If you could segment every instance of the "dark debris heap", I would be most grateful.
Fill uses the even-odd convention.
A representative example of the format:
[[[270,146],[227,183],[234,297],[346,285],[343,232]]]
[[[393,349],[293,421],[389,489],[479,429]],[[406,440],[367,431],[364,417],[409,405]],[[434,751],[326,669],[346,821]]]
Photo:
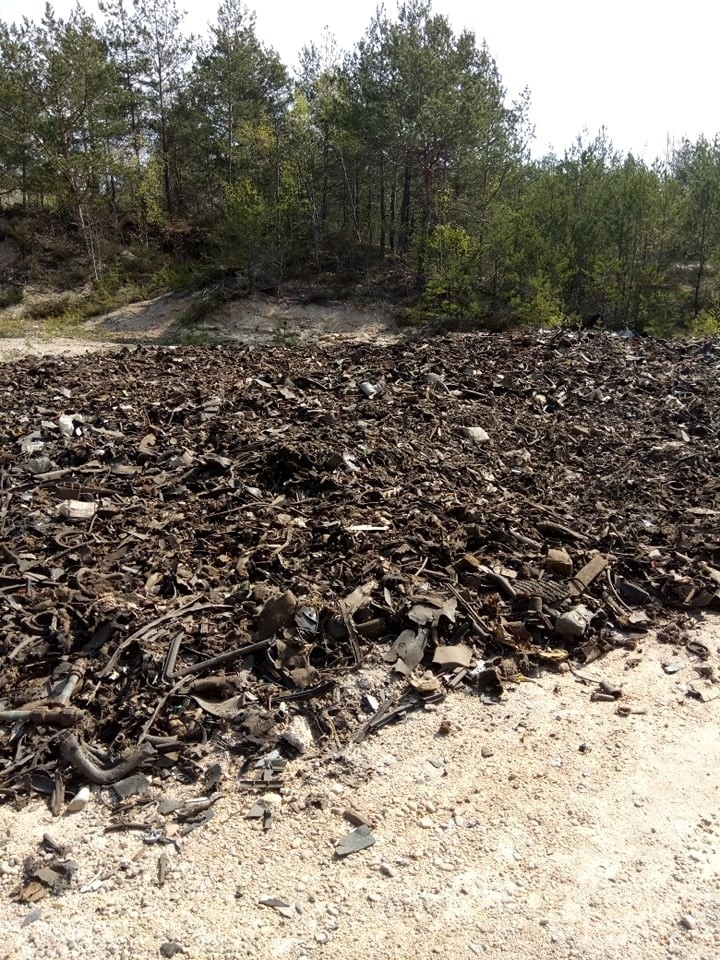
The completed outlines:
[[[35,790],[51,793],[58,808],[65,783],[122,781],[141,765],[188,770],[209,741],[236,752],[250,771],[258,754],[306,750],[308,739],[356,739],[462,683],[497,698],[504,682],[573,661],[585,663],[642,633],[664,607],[693,611],[718,605],[720,594],[720,343],[672,343],[588,334],[555,333],[512,336],[482,335],[384,345],[337,344],[324,348],[135,349],[84,358],[25,360],[0,367],[2,411],[0,494],[0,796],[11,799]],[[382,665],[377,686],[349,683],[359,664]]]

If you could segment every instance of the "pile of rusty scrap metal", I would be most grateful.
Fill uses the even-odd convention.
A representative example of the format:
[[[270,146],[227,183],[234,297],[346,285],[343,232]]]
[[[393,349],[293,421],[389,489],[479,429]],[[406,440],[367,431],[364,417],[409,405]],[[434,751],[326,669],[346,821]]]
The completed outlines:
[[[666,608],[693,611],[720,604],[720,343],[683,343],[561,332],[514,335],[468,335],[385,345],[338,344],[309,348],[136,348],[94,357],[29,359],[0,367],[3,419],[0,476],[0,792],[9,800],[44,790],[60,809],[65,784],[122,782],[141,766],[192,773],[194,755],[216,743],[236,753],[246,773],[259,764],[267,783],[283,757],[320,742],[355,739],[462,684],[495,699],[508,681],[571,662],[587,663],[615,645],[631,643]],[[384,682],[352,687],[347,679],[361,666],[372,666]]]

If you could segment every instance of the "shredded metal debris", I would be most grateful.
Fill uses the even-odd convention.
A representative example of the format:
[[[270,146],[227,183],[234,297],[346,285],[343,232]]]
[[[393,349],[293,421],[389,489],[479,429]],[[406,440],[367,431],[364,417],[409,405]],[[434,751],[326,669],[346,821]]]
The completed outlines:
[[[20,361],[0,368],[4,417],[0,437],[0,797],[17,801],[39,790],[60,813],[65,795],[88,783],[114,786],[116,800],[143,792],[145,771],[196,782],[213,743],[237,754],[242,784],[265,791],[277,788],[287,758],[363,736],[467,683],[489,701],[502,695],[505,684],[574,662],[584,664],[643,633],[664,607],[689,612],[720,605],[720,343],[684,344],[560,332],[522,335],[471,335],[382,346],[343,344],[309,349],[139,348],[104,356]],[[372,690],[352,686],[351,675],[365,662],[384,666],[385,680]],[[212,797],[185,813],[186,830],[212,815]],[[28,900],[57,881],[29,871]]]

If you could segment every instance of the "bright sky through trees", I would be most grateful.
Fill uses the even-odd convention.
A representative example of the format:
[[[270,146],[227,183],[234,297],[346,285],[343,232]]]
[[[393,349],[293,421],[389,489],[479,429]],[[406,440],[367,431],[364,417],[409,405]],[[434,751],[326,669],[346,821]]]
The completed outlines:
[[[702,133],[711,139],[720,129],[716,90],[716,36],[713,7],[702,0],[688,0],[672,9],[653,0],[607,0],[602,4],[585,4],[572,0],[506,0],[502,3],[484,3],[471,0],[435,0],[434,12],[446,14],[457,31],[467,27],[486,40],[511,97],[527,85],[531,93],[531,118],[537,128],[533,154],[544,155],[552,145],[560,155],[586,127],[592,138],[603,125],[618,150],[633,151],[651,161],[656,155],[664,156],[668,135],[678,142],[684,135],[694,140]],[[257,6],[252,1],[247,5],[257,13],[257,33],[263,42],[274,47],[288,66],[293,64],[302,45],[320,39],[327,24],[341,48],[349,49],[361,37],[377,6],[376,0],[358,0],[344,5],[331,0],[258,0]],[[215,15],[212,0],[187,0],[178,6],[187,9],[186,30],[202,33]],[[0,0],[0,17],[8,22],[21,14],[34,19],[42,15],[43,0]],[[65,17],[72,5],[71,0],[55,0],[55,13]],[[95,0],[88,0],[84,8],[93,13]],[[388,14],[395,16],[393,0],[386,5]]]

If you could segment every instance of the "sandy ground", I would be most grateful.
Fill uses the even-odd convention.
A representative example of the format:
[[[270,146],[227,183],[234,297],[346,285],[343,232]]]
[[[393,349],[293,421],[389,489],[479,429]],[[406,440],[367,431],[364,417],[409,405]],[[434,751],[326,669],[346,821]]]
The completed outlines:
[[[687,696],[687,684],[698,679],[694,655],[648,639],[637,650],[619,650],[582,671],[589,680],[605,679],[624,688],[621,703],[638,712],[620,716],[616,703],[590,701],[592,687],[571,674],[548,674],[510,689],[501,703],[486,705],[471,691],[458,691],[440,705],[334,755],[307,755],[287,767],[284,787],[267,798],[277,811],[270,831],[244,816],[258,797],[243,786],[221,752],[226,777],[213,819],[165,851],[170,861],[163,886],[158,883],[159,846],[147,844],[137,832],[106,834],[108,791],[96,794],[84,811],[54,819],[40,800],[21,811],[0,808],[0,957],[24,960],[34,957],[151,958],[174,942],[191,958],[351,958],[355,960],[394,960],[398,957],[471,957],[570,960],[653,960],[672,957],[713,960],[720,954],[720,744],[717,733],[719,699],[705,703]],[[33,906],[12,901],[26,856],[37,853],[44,832],[69,848],[80,869],[69,891]],[[333,855],[335,842],[351,828],[343,812],[357,810],[373,827],[377,843],[342,860]],[[720,623],[710,621],[699,632],[718,663]],[[275,896],[289,907],[287,918],[260,900]],[[678,661],[684,668],[669,676],[661,664]],[[156,799],[171,789],[156,782],[150,790]],[[446,719],[450,733],[438,732]]]
[[[186,296],[171,295],[151,301],[131,305],[90,323],[87,328],[97,337],[171,341],[198,340],[236,342],[244,344],[315,342],[331,339],[369,340],[393,338],[396,333],[390,313],[379,307],[364,307],[346,302],[305,304],[287,299],[258,296],[234,301],[218,309],[211,317],[188,326],[182,326],[182,315],[192,301]]]
[[[0,338],[0,362],[12,362],[28,356],[39,357],[48,355],[61,356],[75,356],[102,350],[114,349],[114,345],[105,342],[85,339],[80,337],[55,337],[49,338],[37,336]]]
[[[198,344],[221,342],[243,345],[284,344],[289,346],[301,342],[393,340],[399,336],[390,312],[380,307],[364,307],[348,303],[304,304],[284,299],[257,297],[235,301],[223,307],[210,318],[191,325],[183,325],[182,318],[193,299],[187,295],[171,294],[131,305],[79,325],[72,336],[56,336],[43,333],[42,324],[34,323],[26,336],[0,337],[0,362],[11,362],[24,356],[73,355],[116,349],[136,343],[151,344],[189,343]]]

